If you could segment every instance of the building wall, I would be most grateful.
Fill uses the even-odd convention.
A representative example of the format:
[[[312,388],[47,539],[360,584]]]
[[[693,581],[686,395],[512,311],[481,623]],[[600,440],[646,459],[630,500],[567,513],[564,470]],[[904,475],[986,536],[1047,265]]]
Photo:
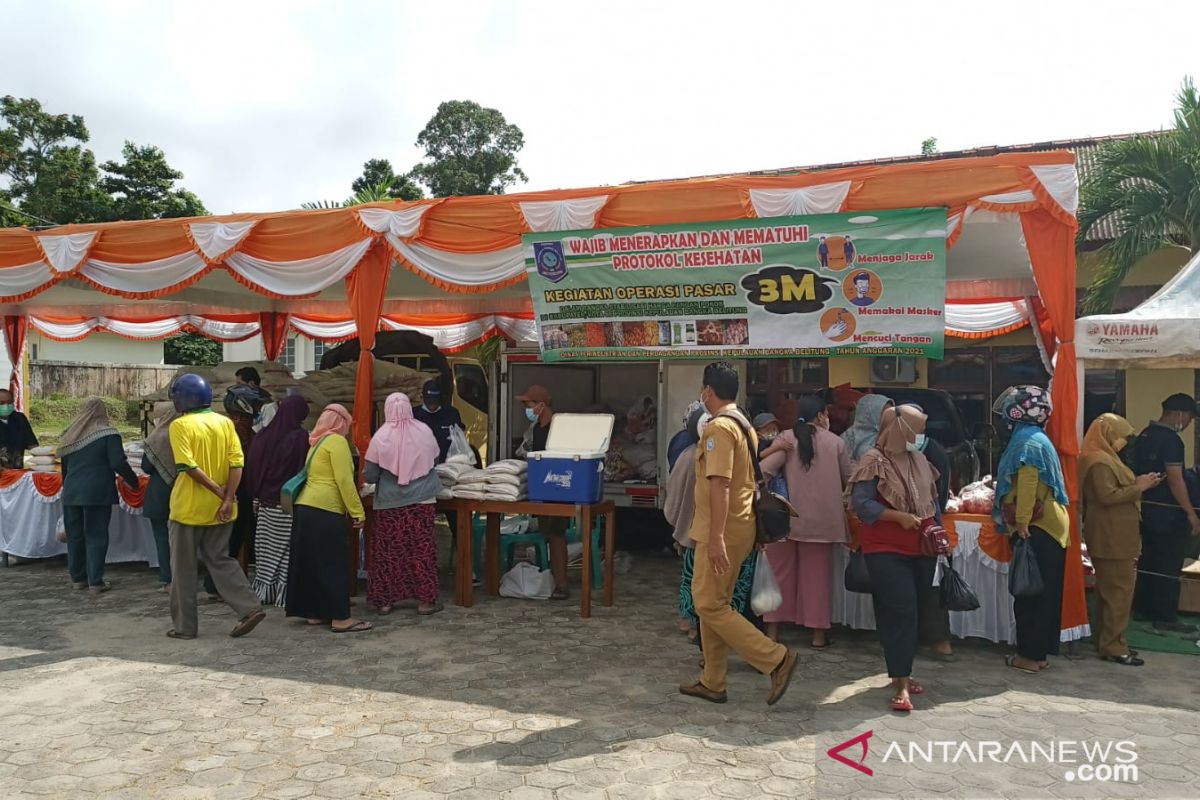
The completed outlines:
[[[293,335],[288,338],[292,357],[291,370],[297,374],[316,370],[319,361],[320,344],[302,336]],[[242,342],[226,343],[223,347],[223,360],[228,362],[259,361],[265,358],[261,335]],[[287,364],[286,353],[280,360]]]
[[[829,359],[828,370],[828,384],[835,387],[845,384],[858,387],[868,387],[874,385],[871,376],[870,367],[871,359],[867,357],[837,357]],[[918,358],[916,366],[917,374],[917,380],[913,383],[903,385],[917,388],[927,388],[928,381],[927,359]]]
[[[1157,369],[1153,370],[1126,370],[1126,417],[1139,432],[1151,421],[1161,417],[1161,401],[1173,393],[1195,394],[1196,386],[1195,371],[1190,369]],[[1186,465],[1195,463],[1195,437],[1193,431],[1186,431],[1183,436],[1186,452]]]
[[[164,346],[162,341],[136,341],[104,333],[97,333],[77,342],[57,342],[32,331],[27,335],[27,349],[30,360],[49,361],[65,361],[102,364],[141,364],[160,365],[164,363]]]

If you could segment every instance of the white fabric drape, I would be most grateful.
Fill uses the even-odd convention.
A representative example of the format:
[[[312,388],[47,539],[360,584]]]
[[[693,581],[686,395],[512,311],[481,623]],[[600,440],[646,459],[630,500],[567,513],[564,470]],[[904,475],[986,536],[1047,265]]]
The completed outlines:
[[[384,233],[404,239],[416,236],[420,230],[420,225],[424,215],[433,205],[423,205],[399,210],[392,210],[380,208],[366,208],[357,211],[357,215],[364,226],[377,233]]]
[[[73,341],[87,336],[97,327],[97,318],[92,318],[76,322],[64,323],[59,323],[41,319],[33,316],[28,316],[28,323],[32,328],[52,339],[63,341]]]
[[[843,181],[834,183],[791,189],[749,189],[750,198],[758,218],[829,213],[839,212],[851,187],[851,181]]]
[[[608,194],[599,196],[552,201],[520,202],[519,208],[530,230],[534,232],[567,231],[590,229],[594,228],[596,216],[609,200]]]
[[[187,316],[186,321],[192,325],[201,333],[211,338],[224,341],[242,341],[260,332],[262,326],[257,322],[235,322],[212,320],[199,316]]]
[[[207,268],[206,262],[192,250],[180,254],[152,261],[135,264],[125,264],[89,259],[80,270],[80,274],[108,289],[134,294],[143,294],[155,292],[183,283]]]
[[[536,330],[536,322],[531,319],[526,319],[501,315],[496,315],[496,321],[497,327],[510,338],[519,344],[536,345],[538,341]]]
[[[947,303],[945,307],[945,326],[948,331],[964,333],[986,333],[1000,330],[1029,320],[1028,304],[1023,300],[989,303]]]
[[[1036,198],[1032,191],[1026,189],[1009,193],[997,194],[981,197],[980,201],[994,204],[1013,205],[1035,202]]]
[[[1078,173],[1075,166],[1070,164],[1059,165],[1040,165],[1031,167],[1033,173],[1059,205],[1070,214],[1075,215],[1079,206],[1079,186]]]
[[[54,273],[45,261],[41,260],[9,268],[0,269],[0,297],[17,297],[36,290],[45,285],[54,278]]]
[[[43,235],[36,238],[50,265],[56,272],[69,272],[75,269],[85,257],[91,246],[97,234],[93,232],[61,235]]]
[[[153,340],[164,338],[180,332],[188,323],[210,338],[225,341],[241,341],[258,333],[260,329],[258,322],[232,322],[212,320],[193,315],[155,320],[118,320],[105,317],[95,317],[84,320],[67,322],[54,321],[33,316],[28,317],[29,323],[33,328],[49,338],[61,341],[74,341],[85,337],[100,329],[128,339]]]
[[[356,335],[357,331],[356,326],[353,320],[336,321],[332,322],[307,319],[292,314],[289,318],[289,325],[298,332],[310,338],[321,340],[332,340],[347,339]]]
[[[249,256],[244,253],[234,253],[225,260],[226,265],[251,283],[262,287],[268,291],[277,295],[292,297],[315,294],[346,277],[362,258],[372,243],[371,237],[324,255],[292,261],[272,262]]]
[[[218,223],[216,222],[203,223],[199,222],[189,224],[192,239],[203,254],[210,261],[215,261],[236,247],[255,226],[257,221]]]
[[[439,282],[465,286],[484,286],[513,280],[525,274],[525,245],[518,245],[488,253],[458,253],[441,250],[413,242],[406,242],[389,233],[387,239],[397,253],[415,267]]]

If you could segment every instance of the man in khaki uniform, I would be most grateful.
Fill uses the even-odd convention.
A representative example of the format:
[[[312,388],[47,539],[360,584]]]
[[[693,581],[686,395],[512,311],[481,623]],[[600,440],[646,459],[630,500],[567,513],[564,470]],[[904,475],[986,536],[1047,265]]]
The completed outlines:
[[[727,655],[730,647],[772,681],[767,703],[774,705],[786,692],[797,661],[796,653],[772,641],[732,608],[732,595],[738,573],[730,565],[741,565],[755,545],[756,525],[753,504],[756,489],[750,448],[757,448],[756,434],[734,404],[740,387],[737,372],[729,362],[716,362],[705,368],[700,400],[712,416],[697,447],[695,502],[695,514],[689,534],[696,543],[692,593],[700,624],[704,660],[703,673],[698,681],[680,686],[681,693],[718,703],[726,702]],[[745,430],[749,430],[750,442],[748,447]]]

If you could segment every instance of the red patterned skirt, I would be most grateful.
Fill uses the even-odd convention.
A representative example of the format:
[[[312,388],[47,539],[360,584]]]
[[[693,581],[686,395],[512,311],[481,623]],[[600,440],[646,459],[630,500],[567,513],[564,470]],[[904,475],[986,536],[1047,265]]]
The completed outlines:
[[[429,604],[437,602],[439,594],[439,582],[434,524],[435,508],[434,504],[418,504],[399,508],[375,510],[372,543],[373,566],[369,575],[368,603],[377,608],[412,599]]]

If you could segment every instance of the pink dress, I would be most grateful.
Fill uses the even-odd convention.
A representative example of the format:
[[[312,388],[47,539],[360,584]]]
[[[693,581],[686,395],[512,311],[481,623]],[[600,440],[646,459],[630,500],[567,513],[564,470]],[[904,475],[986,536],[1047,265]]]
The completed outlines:
[[[814,438],[814,459],[809,469],[804,468],[797,451],[773,454],[762,462],[763,472],[776,476],[782,469],[787,483],[789,498],[799,517],[792,519],[789,539],[767,546],[766,552],[783,597],[783,603],[776,611],[763,615],[767,623],[791,623],[817,629],[828,629],[831,625],[831,601],[833,585],[832,564],[833,548],[848,542],[848,526],[843,498],[852,465],[845,443],[837,436],[824,429],[817,429]],[[790,430],[779,436],[795,444],[795,436]]]

